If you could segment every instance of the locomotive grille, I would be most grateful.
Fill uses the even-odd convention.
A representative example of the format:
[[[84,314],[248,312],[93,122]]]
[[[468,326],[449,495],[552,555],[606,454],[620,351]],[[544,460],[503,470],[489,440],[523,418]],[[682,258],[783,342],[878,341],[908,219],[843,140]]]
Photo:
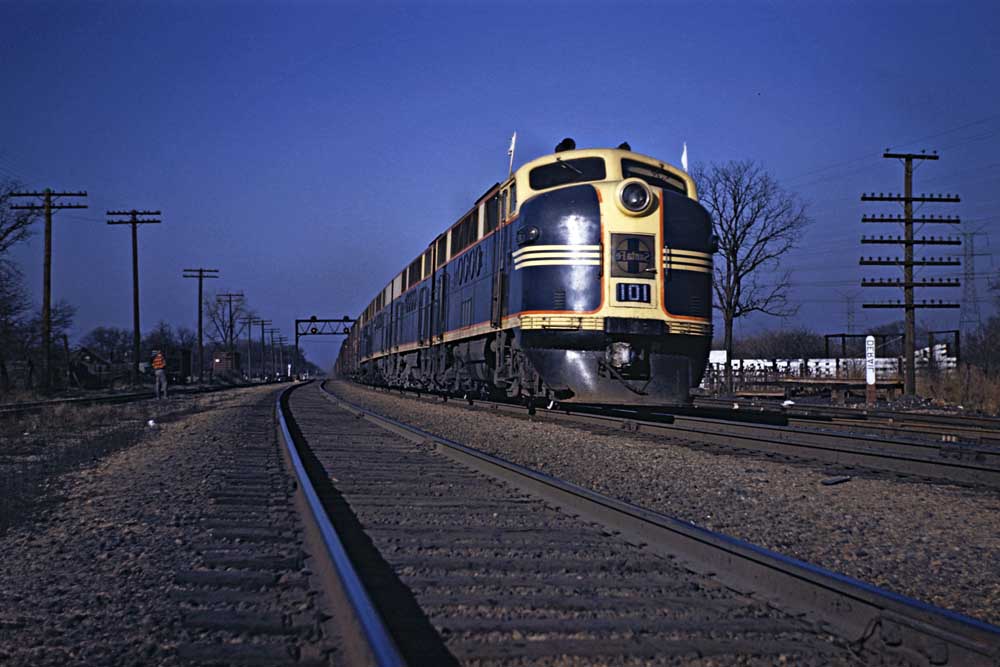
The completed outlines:
[[[460,322],[460,326],[464,327],[472,325],[473,315],[473,301],[471,298],[465,300],[461,303]]]
[[[554,290],[553,300],[554,310],[564,310],[566,307],[566,292],[563,288]]]

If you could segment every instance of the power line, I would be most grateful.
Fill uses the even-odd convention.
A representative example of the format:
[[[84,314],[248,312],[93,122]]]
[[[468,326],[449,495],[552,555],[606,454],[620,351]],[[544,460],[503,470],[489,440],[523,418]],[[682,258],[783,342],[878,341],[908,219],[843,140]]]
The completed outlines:
[[[819,173],[833,169],[854,164],[863,161],[879,157],[877,152],[871,153],[866,153],[811,170],[802,174],[785,179],[785,184]],[[1000,113],[977,120],[966,123],[910,141],[893,144],[899,147],[903,147],[914,144],[921,143],[949,134],[994,120],[1000,119]]]

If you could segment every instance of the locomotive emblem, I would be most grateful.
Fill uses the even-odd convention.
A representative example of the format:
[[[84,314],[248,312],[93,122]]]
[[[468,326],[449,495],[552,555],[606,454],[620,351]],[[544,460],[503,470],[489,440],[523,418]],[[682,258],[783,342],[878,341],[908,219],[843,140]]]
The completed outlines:
[[[653,268],[653,236],[621,235],[614,234],[612,239],[613,249],[613,259],[612,276],[619,276],[648,274],[648,270]]]

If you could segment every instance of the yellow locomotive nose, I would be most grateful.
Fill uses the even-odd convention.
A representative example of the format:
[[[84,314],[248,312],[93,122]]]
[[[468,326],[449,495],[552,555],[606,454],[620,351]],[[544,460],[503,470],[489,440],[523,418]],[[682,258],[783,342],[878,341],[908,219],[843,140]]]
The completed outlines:
[[[656,317],[662,290],[659,278],[660,266],[658,249],[661,245],[660,219],[662,211],[660,194],[639,178],[629,178],[607,187],[606,196],[602,196],[602,217],[604,221],[604,246],[607,250],[606,257],[607,292],[605,301],[607,309],[606,317]]]

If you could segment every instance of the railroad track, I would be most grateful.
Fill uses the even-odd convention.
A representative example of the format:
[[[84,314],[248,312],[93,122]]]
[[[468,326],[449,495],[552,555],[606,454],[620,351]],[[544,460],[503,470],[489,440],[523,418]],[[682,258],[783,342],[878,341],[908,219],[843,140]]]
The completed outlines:
[[[828,430],[828,423],[789,423],[785,425],[772,414],[759,421],[755,412],[739,410],[721,413],[717,416],[699,416],[696,409],[666,410],[563,404],[550,409],[534,409],[517,404],[499,402],[477,401],[498,411],[596,428],[636,432],[728,450],[734,449],[820,462],[832,465],[963,484],[1000,488],[1000,448],[981,444],[908,438],[894,434],[890,437],[855,431]],[[403,389],[402,393],[423,400],[441,400],[445,397]]]
[[[938,442],[902,437],[895,433],[890,437],[847,431],[830,431],[814,423],[800,424],[793,422],[786,426],[733,422],[725,420],[670,415],[664,420],[659,414],[618,409],[610,409],[588,414],[588,410],[577,411],[571,408],[563,414],[565,419],[600,423],[609,419],[620,428],[688,439],[715,446],[731,447],[819,461],[842,466],[857,467],[960,483],[1000,488],[1000,447],[949,441]]]
[[[332,608],[320,593],[319,581],[309,573],[313,566],[306,544],[304,522],[296,502],[297,485],[288,465],[282,466],[282,458],[288,455],[275,431],[272,396],[259,398],[256,406],[237,427],[240,437],[223,440],[225,444],[205,443],[204,452],[206,502],[195,507],[197,519],[188,519],[190,549],[177,549],[186,557],[177,557],[173,585],[167,594],[180,610],[181,628],[174,651],[183,664],[208,665],[255,665],[259,667],[294,665],[322,667],[338,649],[339,639],[328,629],[325,619]]]
[[[131,403],[155,398],[155,391],[142,391],[111,394],[107,394],[5,404],[0,404],[0,418],[17,416],[36,413],[61,406],[76,406],[109,405]],[[256,385],[227,385],[191,388],[185,387],[170,387],[168,395],[173,396],[186,396],[204,394],[251,386]]]
[[[696,398],[695,408],[726,409],[735,403],[743,410],[749,410],[760,415],[784,415],[790,425],[815,425],[819,423],[825,428],[833,428],[927,438],[954,442],[959,441],[1000,446],[1000,419],[986,416],[939,414],[895,411],[875,408],[852,408],[836,406],[814,406],[803,404],[785,407],[775,402],[743,399],[728,400],[711,398]]]
[[[525,665],[560,657],[578,664],[713,657],[722,664],[747,655],[763,664],[856,664],[878,659],[908,664],[995,665],[1000,658],[1000,628],[917,602],[699,527],[611,499],[362,410],[313,387],[303,386],[285,391],[279,412],[289,451],[298,453],[303,490],[308,472],[312,480],[313,513],[321,519],[331,507],[330,530],[337,529],[344,556],[361,559],[355,574],[332,579],[366,585],[371,612],[381,619],[383,632],[354,631],[368,656],[388,653],[382,664],[442,664],[515,661]]]

